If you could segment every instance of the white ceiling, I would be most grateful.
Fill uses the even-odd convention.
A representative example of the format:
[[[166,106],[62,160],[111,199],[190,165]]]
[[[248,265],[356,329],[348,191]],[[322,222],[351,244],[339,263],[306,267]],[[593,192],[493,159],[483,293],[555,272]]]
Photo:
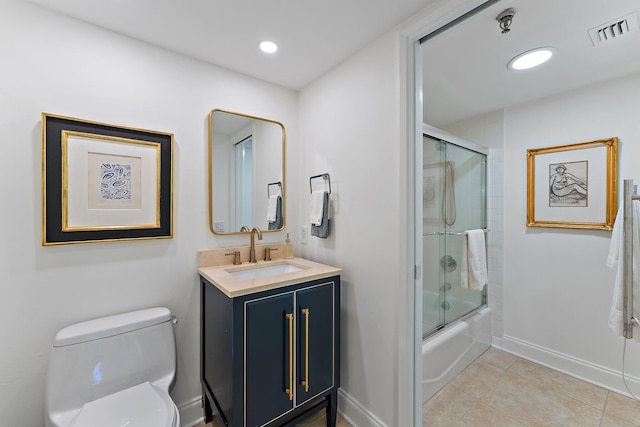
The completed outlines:
[[[369,43],[429,4],[432,0],[161,0],[114,0],[102,1],[80,0],[29,0],[34,3],[50,9],[137,39],[214,64],[296,90],[301,89]],[[275,55],[270,56],[259,51],[258,43],[266,39],[276,42],[281,47]]]
[[[588,34],[589,30],[640,9],[640,0],[513,0],[500,2],[472,18],[423,44],[423,55],[425,114],[425,122],[435,126],[439,126],[491,111],[634,73],[640,72],[640,31],[631,32],[619,38],[594,47]],[[517,72],[506,69],[507,62],[519,53],[541,46],[552,46],[558,49],[557,54],[547,63],[538,68]],[[506,8],[515,8],[516,12],[509,33],[502,35],[495,17]],[[616,101],[603,99],[603,109],[610,102]]]
[[[372,41],[428,5],[432,0],[252,0],[113,0],[96,2],[87,0],[29,0],[44,7],[149,43],[298,91]],[[534,99],[640,71],[640,31],[628,34],[617,40],[593,48],[587,30],[640,9],[640,0],[504,0],[423,45],[424,73],[425,122],[437,126]],[[538,69],[517,73],[507,70],[506,63],[518,53],[548,44],[559,49],[557,56]],[[509,34],[501,34],[495,17],[508,6],[517,9]],[[272,57],[258,51],[258,42],[268,38],[280,44],[280,50]]]

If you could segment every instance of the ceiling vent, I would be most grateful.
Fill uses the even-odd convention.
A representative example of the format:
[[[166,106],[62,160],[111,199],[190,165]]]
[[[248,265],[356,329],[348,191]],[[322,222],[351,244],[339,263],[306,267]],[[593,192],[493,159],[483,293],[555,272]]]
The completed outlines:
[[[634,12],[591,29],[588,32],[594,47],[621,37],[629,33],[640,31],[638,16],[638,12]]]

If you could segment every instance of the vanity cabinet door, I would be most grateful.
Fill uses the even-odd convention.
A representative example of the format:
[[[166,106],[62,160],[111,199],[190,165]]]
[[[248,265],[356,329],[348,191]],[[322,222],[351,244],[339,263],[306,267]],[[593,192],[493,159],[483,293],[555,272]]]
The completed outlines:
[[[245,351],[245,426],[259,426],[265,424],[292,409],[294,404],[292,386],[295,382],[293,367],[295,352],[295,325],[293,317],[294,296],[292,292],[246,302],[245,313],[246,346]]]
[[[296,292],[297,320],[297,383],[296,398],[297,404],[302,404],[307,400],[327,391],[334,386],[335,371],[334,348],[336,330],[335,326],[336,322],[334,309],[335,291],[334,282],[308,288]]]

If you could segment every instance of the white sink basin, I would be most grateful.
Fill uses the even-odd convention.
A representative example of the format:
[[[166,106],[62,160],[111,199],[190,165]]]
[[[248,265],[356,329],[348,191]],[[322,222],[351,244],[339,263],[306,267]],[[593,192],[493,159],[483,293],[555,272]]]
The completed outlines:
[[[291,264],[275,264],[277,265],[272,265],[232,271],[227,270],[227,272],[236,278],[242,280],[250,280],[274,276],[299,271],[303,269]]]

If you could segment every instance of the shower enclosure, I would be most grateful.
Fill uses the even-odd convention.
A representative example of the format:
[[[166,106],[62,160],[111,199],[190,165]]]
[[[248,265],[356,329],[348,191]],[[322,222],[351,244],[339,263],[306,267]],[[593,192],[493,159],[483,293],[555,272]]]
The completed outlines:
[[[424,132],[423,140],[423,334],[425,338],[441,330],[447,325],[475,312],[486,304],[487,287],[469,286],[466,269],[462,268],[467,258],[462,249],[467,230],[483,230],[486,237],[487,225],[486,187],[487,183],[487,149],[478,145],[452,137],[442,138],[443,132],[436,132],[438,136]]]

